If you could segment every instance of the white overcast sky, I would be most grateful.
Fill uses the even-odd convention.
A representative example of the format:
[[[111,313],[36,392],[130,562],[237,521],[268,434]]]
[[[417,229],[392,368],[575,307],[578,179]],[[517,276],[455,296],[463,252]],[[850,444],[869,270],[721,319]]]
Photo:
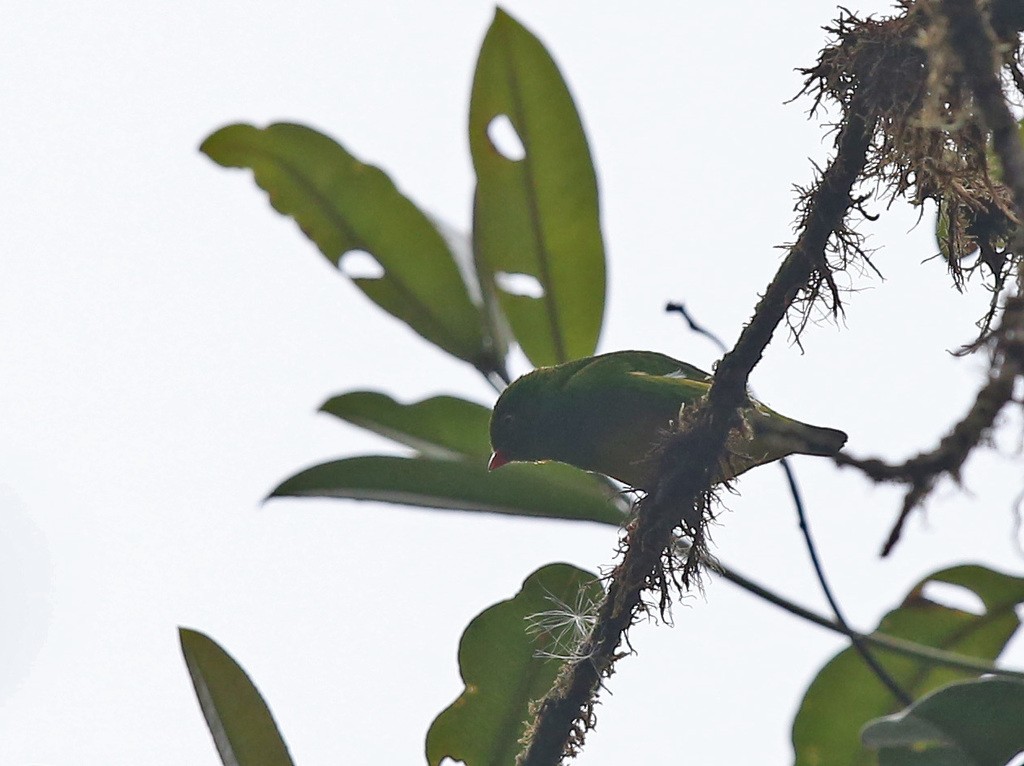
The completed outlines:
[[[207,631],[239,660],[266,694],[298,765],[421,763],[427,725],[461,690],[455,655],[460,632],[476,612],[513,594],[534,568],[559,560],[596,570],[612,562],[617,538],[609,528],[334,501],[261,500],[280,480],[317,461],[393,448],[314,411],[330,394],[376,388],[408,401],[447,391],[490,404],[493,394],[468,365],[446,357],[375,307],[327,263],[242,172],[221,170],[196,150],[203,137],[228,122],[303,121],[340,139],[356,156],[385,168],[409,196],[454,226],[468,227],[472,180],[465,125],[472,68],[494,6],[484,2],[54,2],[8,5],[0,15],[0,254],[0,467],[0,764],[217,764],[179,652],[176,626]],[[706,4],[521,1],[506,6],[554,52],[583,115],[600,179],[611,288],[602,350],[647,347],[710,366],[715,350],[661,310],[666,300],[683,300],[731,343],[777,264],[793,215],[792,183],[807,183],[831,145],[802,103],[783,105],[800,87],[798,67],[812,64],[834,9],[820,2]],[[864,227],[886,280],[855,273],[845,323],[810,327],[801,354],[781,332],[751,379],[761,398],[792,417],[847,430],[853,453],[900,458],[934,442],[972,398],[985,367],[981,359],[955,360],[947,351],[968,340],[988,294],[953,292],[931,238],[932,215],[872,203],[884,221]],[[641,625],[608,687],[580,764],[788,762],[791,716],[809,679],[842,642],[714,581],[705,594],[675,608],[675,627]],[[811,457],[797,461],[824,561],[854,624],[869,629],[923,574],[955,562],[983,561],[1020,574],[1010,511],[1022,474],[1010,456],[1020,419],[1000,432],[1003,450],[972,461],[963,494],[944,484],[890,561],[876,558],[900,497]],[[778,470],[767,466],[743,478],[715,535],[716,551],[725,562],[810,606],[822,608]],[[1016,642],[1009,659],[1024,667],[1024,643]]]

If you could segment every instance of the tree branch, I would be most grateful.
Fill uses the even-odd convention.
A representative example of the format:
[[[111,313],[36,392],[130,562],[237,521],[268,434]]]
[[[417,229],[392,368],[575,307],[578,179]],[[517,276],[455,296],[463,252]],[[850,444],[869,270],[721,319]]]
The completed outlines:
[[[994,34],[988,21],[981,14],[974,0],[941,0],[938,5],[948,24],[946,43],[960,60],[967,81],[972,91],[983,121],[992,135],[993,146],[1002,164],[1004,181],[1013,192],[1014,208],[1019,221],[1024,221],[1024,150],[1021,146],[1017,123],[1009,111],[997,73],[1002,68],[1002,60],[996,54]]]
[[[887,555],[899,540],[905,523],[911,512],[925,500],[940,477],[946,474],[958,482],[963,464],[994,423],[1000,411],[1013,397],[1016,381],[1024,375],[1024,265],[1024,261],[1018,263],[1017,292],[1006,299],[999,325],[984,339],[993,349],[988,379],[981,388],[967,413],[934,448],[897,465],[891,465],[876,459],[861,460],[840,453],[835,459],[839,465],[854,466],[876,481],[902,482],[910,485],[900,513],[882,550],[882,556]],[[959,61],[966,81],[974,95],[975,105],[992,137],[992,143],[1002,165],[1004,182],[1013,192],[1013,208],[1017,221],[1013,249],[1018,254],[1024,252],[1024,186],[1024,155],[1017,124],[1009,110],[997,74],[1003,64],[996,54],[993,31],[973,0],[940,0],[935,7],[946,21],[939,45],[947,46]],[[944,57],[933,52],[932,63],[944,61]]]
[[[819,558],[816,545],[813,538],[796,476],[787,458],[782,458],[779,463],[784,472],[796,512],[799,526],[817,579],[835,618],[835,623],[842,632],[849,637],[854,648],[883,685],[907,707],[913,702],[910,697],[875,658],[859,634],[851,629],[829,584]],[[727,352],[727,347],[716,334],[698,323],[682,303],[670,303],[666,305],[666,311],[680,313],[692,331],[707,338],[723,353]]]
[[[705,403],[689,409],[680,430],[666,442],[660,477],[651,493],[640,501],[637,517],[627,530],[623,559],[614,571],[592,632],[578,651],[580,658],[565,665],[553,689],[537,706],[536,717],[526,736],[526,746],[518,761],[521,766],[552,766],[575,754],[587,730],[593,725],[594,698],[602,678],[611,672],[628,627],[648,609],[643,597],[647,590],[661,589],[661,608],[667,607],[669,577],[674,579],[671,549],[674,528],[681,526],[694,543],[682,573],[682,585],[688,585],[705,546],[704,528],[711,514],[712,483],[726,454],[729,435],[742,425],[740,410],[747,402],[747,379],[795,299],[815,275],[827,282],[830,277],[824,253],[832,235],[841,230],[852,201],[851,191],[865,163],[875,123],[856,94],[848,107],[845,124],[838,137],[836,154],[806,203],[801,236],[785,258],[733,349],[721,359]]]
[[[850,628],[826,578],[817,553],[817,547],[814,543],[795,476],[787,459],[783,458],[780,462],[785,473],[797,512],[799,524],[817,579],[832,610],[838,625],[846,635],[850,637],[853,647],[868,667],[893,696],[906,707],[913,703],[913,699],[897,682],[874,656],[859,635]]]

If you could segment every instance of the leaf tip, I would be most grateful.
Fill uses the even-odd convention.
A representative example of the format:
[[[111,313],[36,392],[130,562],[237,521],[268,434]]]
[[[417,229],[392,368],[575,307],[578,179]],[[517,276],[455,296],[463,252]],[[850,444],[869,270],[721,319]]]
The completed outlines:
[[[178,626],[178,634],[181,650],[183,654],[188,659],[189,650],[199,641],[206,640],[210,640],[207,636],[199,631],[183,626]]]
[[[503,7],[499,5],[495,7],[495,12],[492,27],[506,26],[526,31],[522,24],[510,13]]]

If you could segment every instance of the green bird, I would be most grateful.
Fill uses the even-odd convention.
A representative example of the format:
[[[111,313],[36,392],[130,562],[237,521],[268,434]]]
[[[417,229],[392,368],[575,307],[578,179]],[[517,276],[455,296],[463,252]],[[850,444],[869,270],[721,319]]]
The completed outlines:
[[[656,477],[658,447],[680,416],[682,409],[703,397],[710,388],[712,376],[693,366],[659,353],[644,351],[620,351],[537,369],[515,381],[504,390],[494,407],[489,427],[493,452],[488,468],[492,470],[511,462],[557,461],[609,476],[637,489],[650,490]],[[793,454],[832,456],[846,443],[847,435],[841,431],[808,425],[778,414],[754,399],[744,413],[747,425],[745,438],[730,445],[732,454],[724,464],[716,481],[726,481],[753,467]]]

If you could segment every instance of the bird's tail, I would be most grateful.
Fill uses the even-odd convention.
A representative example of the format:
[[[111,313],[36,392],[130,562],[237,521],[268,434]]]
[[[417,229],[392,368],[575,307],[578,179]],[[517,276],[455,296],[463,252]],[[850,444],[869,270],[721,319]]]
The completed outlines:
[[[773,412],[771,416],[757,418],[754,425],[755,433],[772,444],[771,452],[781,452],[783,456],[789,454],[801,454],[823,456],[833,456],[841,450],[848,438],[847,434],[837,429],[815,426],[790,419]]]
[[[798,435],[803,442],[800,454],[831,456],[837,454],[845,444],[848,438],[847,434],[840,430],[831,428],[814,426],[794,421],[794,425],[799,426]]]

